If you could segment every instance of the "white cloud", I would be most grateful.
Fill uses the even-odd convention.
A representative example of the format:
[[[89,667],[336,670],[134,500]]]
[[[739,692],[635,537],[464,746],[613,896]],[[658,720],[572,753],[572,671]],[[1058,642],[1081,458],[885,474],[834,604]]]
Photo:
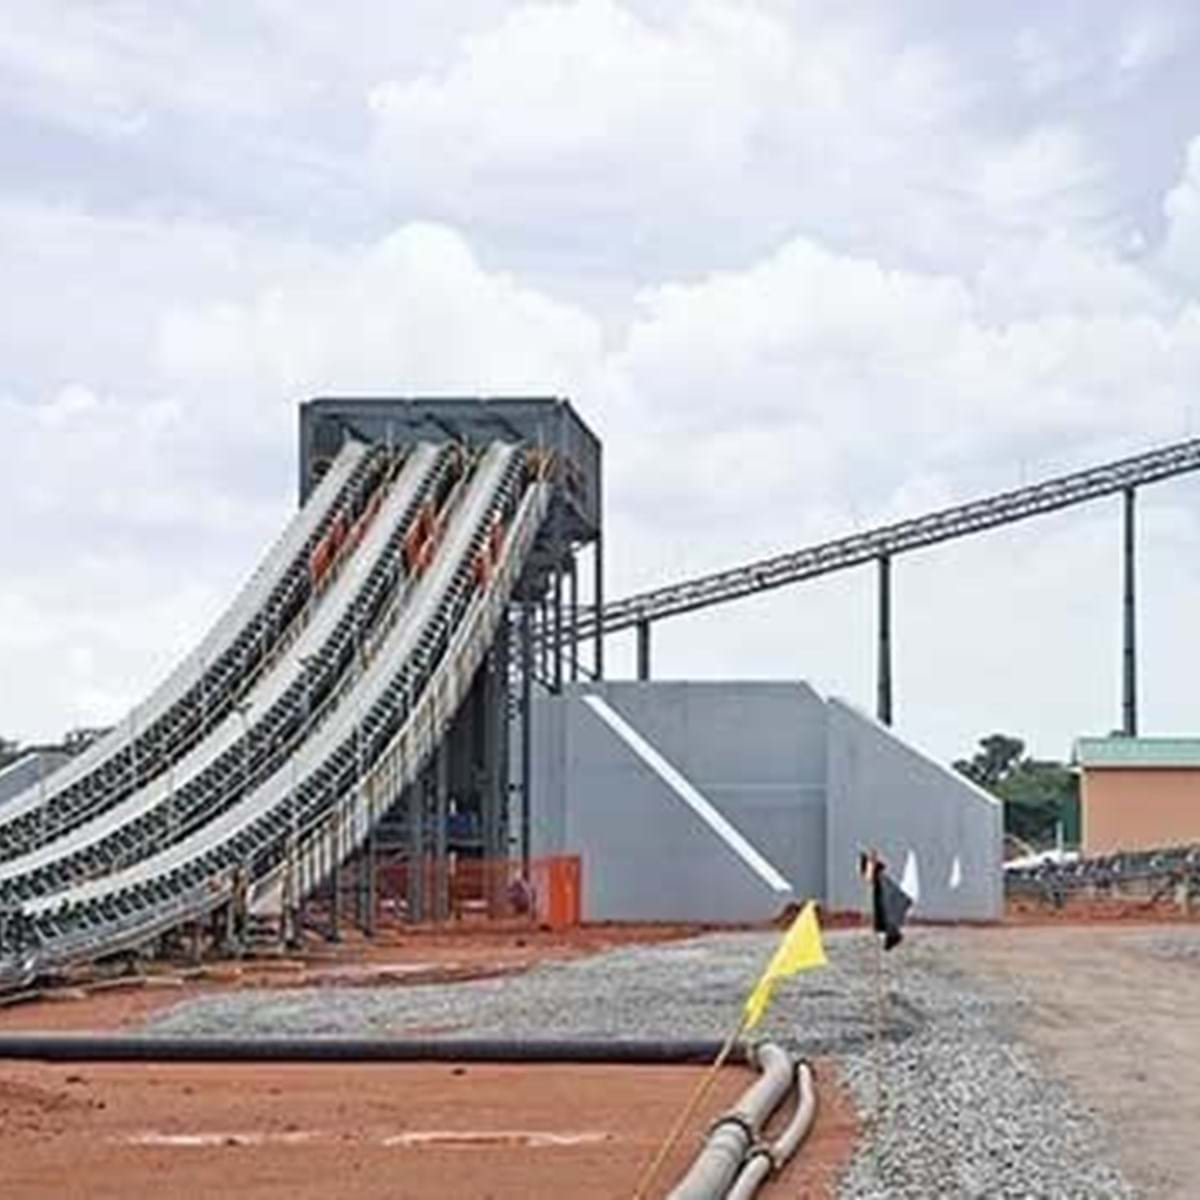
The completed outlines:
[[[222,302],[198,309],[177,309],[167,314],[162,329],[161,362],[166,374],[177,379],[237,380],[255,392],[287,396],[334,392],[505,392],[549,394],[581,387],[598,361],[601,334],[594,321],[568,305],[557,302],[503,274],[485,272],[462,237],[441,225],[412,224],[317,271],[288,272],[242,303]]]
[[[611,594],[823,538],[1200,430],[1192,382],[1200,375],[1200,139],[1168,185],[1149,144],[1178,155],[1178,92],[1153,91],[1187,42],[1179,14],[1140,25],[1135,13],[1086,19],[1030,7],[972,15],[971,24],[844,5],[574,0],[568,3],[365,4],[332,14],[241,4],[173,11],[42,9],[0,32],[0,98],[29,125],[0,158],[37,167],[44,132],[66,159],[41,173],[9,170],[0,206],[6,295],[17,298],[0,320],[0,439],[12,468],[0,475],[6,570],[0,583],[0,734],[52,733],[72,720],[110,720],[201,632],[293,506],[294,402],[313,392],[566,392],[606,439]],[[1073,732],[1108,727],[1114,694],[1116,546],[1113,513],[1103,507],[914,557],[897,566],[901,720],[948,755],[994,724],[1061,754]],[[662,627],[657,650],[670,674],[801,675],[871,702],[870,574],[829,581]],[[1146,709],[1161,727],[1187,725],[1193,676],[1187,645],[1166,645],[1163,629],[1186,626],[1185,597],[1195,596],[1196,528],[1187,483],[1146,494]],[[340,172],[337,216],[281,162]],[[1117,116],[1136,131],[1137,155],[1112,135]],[[1162,240],[1152,210],[1170,185]]]
[[[316,393],[579,393],[601,365],[600,333],[592,318],[501,273],[485,271],[461,236],[446,228],[412,223],[368,245],[341,253],[174,221],[107,219],[59,209],[0,214],[16,275],[29,280],[54,257],[67,294],[30,289],[33,301],[4,331],[13,361],[55,349],[42,379],[28,367],[19,393],[0,395],[0,442],[15,469],[0,474],[0,502],[7,520],[0,606],[20,636],[6,648],[5,665],[22,687],[0,691],[0,728],[47,735],[67,721],[111,722],[200,633],[273,537],[292,506],[295,404]],[[59,348],[63,327],[77,320],[87,331],[68,355],[75,377],[54,382],[66,364]],[[44,662],[63,658],[64,669],[46,672]]]
[[[742,260],[801,228],[835,234],[841,244],[870,246],[902,240],[914,258],[955,254],[993,217],[966,175],[979,174],[993,193],[1003,183],[1022,205],[1035,199],[1025,164],[1031,152],[993,135],[982,158],[962,134],[974,88],[942,48],[875,24],[817,16],[800,23],[761,6],[694,0],[654,20],[612,0],[578,0],[567,5],[527,4],[514,7],[502,23],[465,41],[461,54],[441,71],[376,84],[367,95],[376,126],[373,156],[379,181],[400,200],[459,223],[536,236],[536,231],[572,229],[581,245],[600,238],[606,252],[594,272],[694,269]],[[1028,167],[1081,165],[1052,146]],[[1061,203],[1062,212],[1091,217],[1090,206]],[[1053,186],[1067,185],[1060,169]]]
[[[970,183],[990,223],[1005,234],[1028,237],[1074,230],[1102,230],[1107,207],[1102,168],[1078,130],[1068,125],[1036,127],[1012,141],[987,150],[980,156],[975,179]]]
[[[1187,149],[1182,176],[1166,196],[1164,207],[1167,223],[1166,233],[1161,251],[1161,262],[1165,271],[1184,285],[1191,288],[1194,294],[1200,293],[1200,134],[1190,142]]]

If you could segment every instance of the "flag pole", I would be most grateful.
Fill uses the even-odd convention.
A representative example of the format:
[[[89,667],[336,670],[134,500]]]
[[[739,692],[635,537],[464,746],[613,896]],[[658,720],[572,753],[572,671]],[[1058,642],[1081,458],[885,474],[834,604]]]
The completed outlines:
[[[746,1025],[747,1019],[744,1010],[736,1026],[728,1036],[717,1056],[709,1067],[667,1136],[639,1179],[633,1194],[633,1200],[642,1200],[647,1196],[651,1185],[699,1105],[707,1095]]]
[[[864,914],[870,938],[873,944],[873,970],[875,989],[872,1045],[874,1064],[874,1101],[871,1120],[874,1125],[878,1123],[881,1111],[882,1077],[881,1045],[882,1037],[882,944],[875,926],[875,872],[877,868],[877,853],[873,848],[861,856],[863,865],[861,873],[865,894]]]
[[[873,931],[872,936],[875,946],[875,1020],[874,1024],[875,1074],[875,1089],[874,1120],[877,1127],[882,1124],[883,1095],[883,1033],[885,1000],[883,980],[883,955],[882,940],[878,934]]]

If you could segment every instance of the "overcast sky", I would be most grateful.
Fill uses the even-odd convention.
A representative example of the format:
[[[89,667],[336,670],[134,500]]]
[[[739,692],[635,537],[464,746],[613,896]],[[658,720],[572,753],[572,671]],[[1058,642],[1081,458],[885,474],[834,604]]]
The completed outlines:
[[[1200,11],[1191,3],[834,3],[635,0],[285,3],[281,0],[38,3],[0,11],[0,734],[28,740],[118,718],[200,637],[294,508],[296,402],[314,393],[564,393],[605,440],[611,596],[1200,433]],[[1076,734],[1111,730],[1120,718],[1120,521],[1116,499],[898,560],[894,572],[897,727],[939,756],[954,757],[994,728],[1024,736],[1039,754],[1065,756]],[[655,627],[655,674],[675,678],[807,678],[821,690],[873,705],[874,574],[867,569]],[[1184,479],[1141,494],[1143,731],[1200,733],[1200,483]],[[631,670],[628,634],[611,642],[613,666]]]

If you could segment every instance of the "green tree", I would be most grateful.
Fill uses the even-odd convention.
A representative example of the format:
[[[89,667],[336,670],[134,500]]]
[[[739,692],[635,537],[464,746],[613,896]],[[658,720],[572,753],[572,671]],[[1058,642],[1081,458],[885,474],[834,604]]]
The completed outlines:
[[[953,763],[955,769],[992,793],[1004,803],[1004,830],[1033,846],[1048,846],[1054,843],[1058,823],[1062,821],[1068,842],[1077,842],[1079,822],[1078,778],[1067,764],[1051,760],[1038,760],[1026,755],[1023,741],[1005,734],[995,733],[980,739],[978,751],[970,758]]]

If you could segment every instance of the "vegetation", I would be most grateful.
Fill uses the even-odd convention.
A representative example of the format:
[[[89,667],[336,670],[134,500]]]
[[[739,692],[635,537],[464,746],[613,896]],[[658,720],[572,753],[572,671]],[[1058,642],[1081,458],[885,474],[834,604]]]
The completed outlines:
[[[1004,803],[1004,831],[1038,848],[1054,845],[1059,821],[1063,826],[1065,841],[1070,844],[1078,843],[1079,819],[1078,776],[1067,764],[1051,760],[1038,760],[1026,755],[1024,741],[1000,732],[980,739],[978,749],[971,759],[958,760],[953,764],[955,769],[996,796]]]

